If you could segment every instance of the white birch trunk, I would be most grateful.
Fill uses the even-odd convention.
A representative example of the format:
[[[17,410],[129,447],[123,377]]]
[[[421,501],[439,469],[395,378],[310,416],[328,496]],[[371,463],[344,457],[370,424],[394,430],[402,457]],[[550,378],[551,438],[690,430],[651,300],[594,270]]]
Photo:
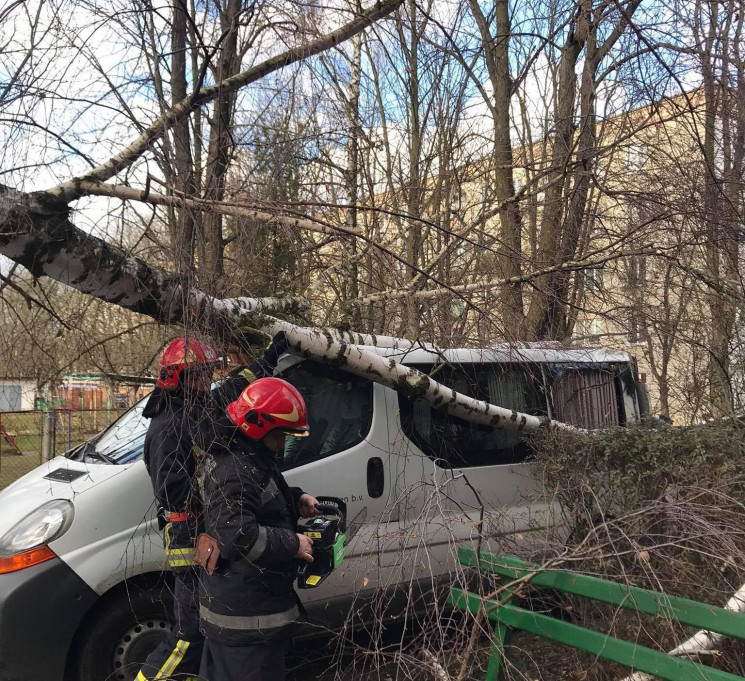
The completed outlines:
[[[267,312],[281,311],[288,314],[299,309],[304,302],[292,299],[257,298],[217,299],[195,290],[186,288],[176,276],[162,271],[135,257],[75,227],[67,218],[66,207],[46,204],[42,195],[25,194],[0,186],[0,252],[27,268],[36,276],[45,275],[76,289],[120,306],[168,323],[178,323],[183,320],[186,308],[196,312],[201,322],[209,325],[222,323],[234,331],[240,326],[249,324],[271,334],[282,330],[288,335],[294,354],[326,362],[414,397],[418,397],[467,421],[505,429],[532,432],[548,424],[549,420],[497,406],[459,394],[413,368],[404,366],[393,357],[384,357],[376,353],[375,348],[390,348],[404,353],[418,347],[437,353],[437,348],[417,341],[328,329],[305,328],[268,316]],[[575,430],[570,426],[555,421],[552,426]]]
[[[254,207],[221,201],[212,201],[179,196],[161,194],[147,189],[139,189],[119,184],[100,182],[80,181],[77,186],[88,195],[102,196],[146,203],[153,205],[181,208],[188,208],[204,212],[246,218],[264,222],[268,224],[278,224],[293,230],[299,230],[337,236],[361,236],[358,231],[351,230],[347,227],[329,225],[319,221],[279,214]]]
[[[404,350],[422,349],[431,352],[437,353],[441,350],[433,344],[417,340],[412,340],[385,335],[360,333],[352,331],[327,328],[322,330],[324,334],[328,334],[337,341],[341,343],[381,348]],[[289,322],[277,319],[272,321],[272,328],[275,333],[280,330],[289,331],[300,328],[304,328],[309,332],[320,330],[304,327],[298,327]]]
[[[402,392],[410,397],[423,399],[434,407],[443,409],[452,414],[469,422],[487,425],[498,429],[534,432],[545,426],[577,431],[573,426],[494,405],[459,393],[433,379],[414,368],[405,366],[395,358],[378,355],[370,346],[347,343],[339,337],[338,333],[330,329],[299,327],[266,316],[262,327],[266,332],[274,333],[283,330],[288,338],[292,354],[302,357],[308,357],[342,368],[347,371]]]
[[[186,297],[190,306],[198,311],[200,315],[208,317],[214,315],[229,319],[238,324],[249,321],[258,314],[268,314],[307,312],[311,309],[309,303],[306,299],[265,297],[259,298],[245,297],[225,299],[214,298],[198,290],[192,289],[185,293],[181,287],[177,295]]]
[[[377,355],[375,348],[397,349],[404,353],[417,347],[437,353],[435,346],[404,339],[325,328],[302,327],[261,313],[261,299],[216,299],[199,292],[193,292],[190,299],[199,306],[201,314],[213,313],[232,326],[250,323],[271,336],[282,330],[288,338],[291,352],[300,357],[307,357],[342,368],[347,371],[402,392],[410,397],[423,399],[434,407],[445,409],[450,413],[469,422],[487,425],[499,429],[535,432],[547,425],[577,432],[573,426],[494,405],[459,393],[433,379],[414,368],[405,366],[395,357]]]

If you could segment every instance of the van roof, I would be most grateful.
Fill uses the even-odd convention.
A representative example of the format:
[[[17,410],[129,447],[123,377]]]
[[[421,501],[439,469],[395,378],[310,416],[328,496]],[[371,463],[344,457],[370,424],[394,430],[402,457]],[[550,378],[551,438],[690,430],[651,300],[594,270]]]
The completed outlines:
[[[599,348],[574,348],[552,347],[546,344],[539,346],[535,344],[502,344],[486,348],[471,349],[465,348],[443,349],[436,351],[427,348],[417,347],[402,349],[365,346],[366,350],[372,351],[382,356],[394,358],[399,362],[405,364],[429,364],[444,360],[453,363],[482,363],[487,362],[514,363],[627,363],[632,361],[631,355],[624,351]]]

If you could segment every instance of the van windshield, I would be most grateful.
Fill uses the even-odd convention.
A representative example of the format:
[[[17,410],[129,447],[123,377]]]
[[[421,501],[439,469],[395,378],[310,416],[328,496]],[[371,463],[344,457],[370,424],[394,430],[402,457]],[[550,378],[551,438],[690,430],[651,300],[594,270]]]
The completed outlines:
[[[102,434],[95,442],[95,451],[106,458],[111,459],[118,464],[128,463],[142,456],[145,435],[149,424],[149,419],[145,419],[142,415],[147,399],[139,402],[106,430]]]
[[[132,462],[142,457],[145,436],[149,423],[149,419],[144,418],[142,414],[149,395],[141,400],[114,422],[100,435],[90,440],[81,447],[70,452],[70,457],[90,462],[108,463],[118,465]]]
[[[143,416],[143,411],[150,395],[144,397],[99,435],[91,439],[80,448],[73,450],[67,455],[71,458],[88,462],[103,463],[121,465],[133,462],[142,457],[145,437],[150,421]],[[220,385],[221,381],[212,384],[213,388]]]

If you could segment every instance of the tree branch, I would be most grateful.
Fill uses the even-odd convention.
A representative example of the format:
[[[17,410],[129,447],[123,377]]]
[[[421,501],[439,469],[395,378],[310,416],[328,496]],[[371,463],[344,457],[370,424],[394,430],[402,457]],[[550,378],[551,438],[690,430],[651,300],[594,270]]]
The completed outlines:
[[[463,294],[483,291],[495,288],[529,282],[533,279],[557,272],[569,272],[596,267],[607,262],[632,255],[661,255],[661,250],[652,248],[631,253],[625,252],[614,253],[599,258],[565,262],[526,274],[502,279],[453,286],[446,288],[439,288],[414,291],[407,288],[394,290],[390,290],[366,296],[350,303],[361,305],[373,302],[411,296],[417,298],[427,299],[436,298],[452,293]]]
[[[258,65],[196,92],[161,116],[123,150],[89,172],[58,185],[47,192],[53,196],[68,203],[85,195],[80,183],[89,182],[101,182],[109,179],[130,166],[163,135],[165,131],[203,105],[222,95],[233,92],[282,68],[320,53],[337,45],[362,31],[379,19],[388,15],[398,8],[403,0],[382,0],[363,11],[349,23],[307,44],[288,50],[265,61]]]
[[[123,185],[98,182],[81,181],[79,186],[85,195],[107,196],[123,200],[132,200],[156,205],[176,207],[187,207],[206,212],[210,212],[279,224],[292,229],[299,229],[337,236],[341,235],[360,236],[362,235],[347,228],[339,229],[321,222],[297,217],[280,215],[248,207],[240,206],[228,202],[204,200],[184,197],[177,195],[167,195],[154,192],[149,189],[142,190]]]

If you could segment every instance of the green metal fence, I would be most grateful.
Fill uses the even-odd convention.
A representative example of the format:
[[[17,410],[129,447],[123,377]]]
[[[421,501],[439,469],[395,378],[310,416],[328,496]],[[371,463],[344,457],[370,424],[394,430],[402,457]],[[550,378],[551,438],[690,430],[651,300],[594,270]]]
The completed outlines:
[[[516,606],[514,595],[508,588],[500,600],[489,600],[461,589],[452,589],[449,602],[456,607],[477,614],[482,607],[485,615],[495,624],[492,648],[486,674],[486,681],[495,681],[499,678],[506,644],[511,627],[578,649],[669,681],[741,681],[742,677],[670,655]],[[512,556],[477,553],[472,549],[460,547],[458,552],[460,564],[488,573],[499,575],[511,582],[519,580],[641,613],[740,639],[745,639],[745,615],[691,600],[567,571],[554,570],[544,571]]]

